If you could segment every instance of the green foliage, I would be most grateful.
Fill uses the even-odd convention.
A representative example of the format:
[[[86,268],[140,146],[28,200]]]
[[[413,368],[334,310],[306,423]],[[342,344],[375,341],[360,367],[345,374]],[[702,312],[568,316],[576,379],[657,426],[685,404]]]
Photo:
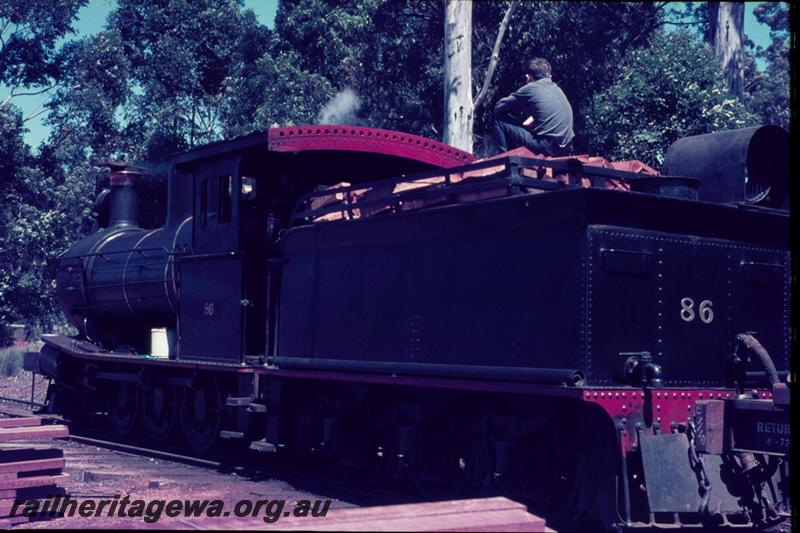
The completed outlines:
[[[163,160],[167,145],[173,151],[219,139],[222,128],[220,118],[226,94],[233,80],[241,76],[262,54],[269,32],[258,24],[251,12],[243,12],[241,0],[225,2],[214,0],[189,1],[185,0],[121,0],[117,9],[110,15],[108,27],[121,41],[123,54],[131,66],[128,83],[131,94],[126,103],[124,121],[129,150],[135,158],[151,161]]]
[[[710,49],[697,38],[683,31],[657,34],[649,47],[632,51],[621,64],[616,81],[607,89],[598,93],[583,111],[586,117],[585,135],[589,144],[605,157],[611,159],[638,159],[656,167],[661,165],[666,150],[672,142],[684,136],[744,127],[755,124],[757,120],[741,103],[728,95],[719,65]]]
[[[320,109],[335,93],[334,86],[323,76],[302,69],[300,54],[294,51],[281,52],[276,55],[265,54],[258,59],[246,75],[239,76],[231,85],[222,115],[227,136],[243,135],[254,131],[267,129],[275,124],[290,125],[314,123]]]
[[[87,201],[94,195],[86,187],[86,181],[77,175],[60,173],[58,164],[48,164],[45,150],[40,158],[34,156],[21,139],[25,131],[21,116],[12,104],[0,108],[0,323],[20,321],[32,326],[48,327],[63,320],[54,298],[54,275],[57,256],[79,236],[84,234],[89,227],[84,223],[89,215]]]
[[[160,164],[177,151],[218,139],[223,129],[221,118],[234,82],[244,76],[263,52],[269,31],[257,23],[252,12],[241,10],[241,1],[222,2],[211,0],[189,2],[185,0],[120,0],[117,7],[110,15],[104,31],[97,35],[71,44],[63,53],[64,82],[53,101],[49,121],[54,127],[54,136],[67,135],[75,137],[73,143],[89,148],[88,158],[125,157],[147,164]]]
[[[281,2],[277,13],[272,55],[290,53],[297,58],[297,75],[308,78],[311,72],[327,80],[324,85],[333,92],[347,88],[353,89],[359,96],[362,106],[360,115],[368,125],[437,137],[442,111],[441,79],[442,67],[443,10],[441,2],[433,0],[402,2],[387,0],[369,0],[361,2],[340,2],[332,0],[304,0],[299,2]],[[325,100],[315,98],[306,101],[289,86],[283,97],[293,101],[290,107],[309,117],[312,122],[316,120]],[[280,83],[274,90],[280,91],[287,85]],[[270,95],[264,102],[276,100]]]
[[[0,60],[0,81],[10,86],[27,86],[45,83],[56,73],[55,52],[57,40],[72,30],[72,24],[79,9],[86,4],[88,0],[0,0]]]
[[[790,44],[789,7],[787,3],[770,2],[761,4],[755,8],[754,13],[758,21],[770,27],[771,44],[765,49],[761,47],[756,48],[755,55],[767,61],[764,73],[755,71],[747,78],[750,89],[745,98],[745,102],[754,113],[758,115],[762,123],[779,125],[788,130],[790,126]]]
[[[82,227],[82,208],[86,195],[82,181],[53,171],[57,165],[47,168],[46,159],[33,154],[23,140],[25,129],[23,119],[14,104],[15,96],[27,93],[41,93],[60,78],[59,41],[70,32],[78,10],[86,4],[86,0],[0,0],[0,80],[9,91],[8,97],[0,106],[0,323],[20,321],[32,326],[49,326],[62,320],[53,295],[53,278],[56,256],[87,228]],[[2,337],[7,341],[7,328],[3,327]]]
[[[333,0],[299,0],[294,2],[280,2],[275,22],[277,37],[274,50],[278,52],[294,50],[302,53],[305,60],[303,66],[308,70],[323,76],[341,87],[359,83],[362,71],[361,57],[375,35],[374,18],[380,10],[392,8],[386,0],[364,0],[357,2],[340,2]],[[424,3],[414,9],[426,9]]]
[[[0,320],[0,349],[11,345],[14,341],[13,333],[10,327],[4,322]]]
[[[20,169],[15,177],[14,187],[7,190],[3,199],[5,207],[0,214],[2,253],[0,268],[0,320],[13,319],[27,324],[48,327],[60,322],[62,317],[54,296],[54,281],[58,255],[88,229],[86,222],[90,215],[89,204],[93,191],[87,189],[86,182],[71,175],[62,181],[47,175],[39,167],[27,166]]]
[[[741,100],[758,118],[758,122],[764,124],[777,124],[788,130],[790,126],[790,23],[789,4],[785,2],[765,2],[760,4],[753,10],[757,21],[770,27],[771,44],[765,48],[755,45],[747,35],[750,29],[745,26],[744,71],[744,81],[745,93]],[[692,26],[710,43],[712,39],[709,2],[685,2],[682,9],[672,11],[669,24]],[[763,73],[756,64],[756,57],[767,62]]]
[[[14,184],[17,172],[25,163],[28,157],[28,150],[23,140],[24,127],[20,113],[12,106],[2,106],[0,110],[0,195]]]
[[[58,162],[56,171],[80,176],[94,185],[100,176],[93,162],[109,159],[134,161],[150,169],[140,184],[140,224],[145,227],[155,227],[163,223],[166,204],[165,186],[169,160],[175,152],[218,139],[224,131],[232,131],[222,119],[231,107],[230,98],[239,96],[234,87],[246,78],[267,45],[269,31],[258,24],[252,12],[242,10],[242,1],[120,0],[100,34],[67,44],[61,54],[62,82],[52,100],[48,122],[53,126],[51,159]]]

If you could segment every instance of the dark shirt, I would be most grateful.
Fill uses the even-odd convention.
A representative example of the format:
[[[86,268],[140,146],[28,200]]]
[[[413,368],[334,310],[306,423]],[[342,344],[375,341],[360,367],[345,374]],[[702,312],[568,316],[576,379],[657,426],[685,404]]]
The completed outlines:
[[[534,123],[528,128],[534,135],[555,138],[561,145],[570,143],[574,137],[572,108],[562,90],[549,78],[542,78],[525,85],[507,97],[503,98],[497,102],[494,112],[496,117],[510,113],[521,116],[521,121],[530,116],[534,117]]]

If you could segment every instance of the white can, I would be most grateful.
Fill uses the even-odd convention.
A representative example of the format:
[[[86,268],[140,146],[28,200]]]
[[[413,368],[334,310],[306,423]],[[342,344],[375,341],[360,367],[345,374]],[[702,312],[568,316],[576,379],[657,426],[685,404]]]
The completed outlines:
[[[174,352],[175,331],[172,329],[164,328],[151,328],[151,356],[155,358],[169,358]]]

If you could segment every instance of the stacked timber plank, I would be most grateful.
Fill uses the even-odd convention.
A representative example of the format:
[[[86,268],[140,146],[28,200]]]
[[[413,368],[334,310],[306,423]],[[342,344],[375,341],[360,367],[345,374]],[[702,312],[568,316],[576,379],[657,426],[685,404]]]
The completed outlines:
[[[530,513],[525,505],[504,497],[484,498],[365,507],[333,508],[323,517],[300,517],[288,516],[270,524],[265,524],[261,516],[249,518],[227,518],[223,520],[208,518],[181,519],[176,522],[158,525],[175,529],[218,530],[222,529],[245,530],[317,531],[416,531],[439,532],[474,531],[554,532],[546,524],[544,519]]]
[[[68,436],[68,427],[61,425],[42,425],[41,418],[33,416],[11,418],[0,418],[0,528],[9,527],[15,524],[29,521],[29,517],[20,515],[22,507],[14,514],[18,516],[10,516],[15,500],[40,499],[65,493],[58,485],[70,476],[62,472],[64,465],[63,450],[38,442]]]
[[[280,530],[347,531],[427,531],[431,532],[484,531],[549,532],[544,519],[530,513],[524,504],[502,497],[491,497],[470,499],[342,509],[334,509],[323,518],[299,518],[276,522]]]

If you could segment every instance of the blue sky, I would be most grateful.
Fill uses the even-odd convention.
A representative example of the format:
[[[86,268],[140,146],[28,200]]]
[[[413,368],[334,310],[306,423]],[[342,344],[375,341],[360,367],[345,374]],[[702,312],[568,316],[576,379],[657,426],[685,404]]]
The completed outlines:
[[[75,26],[75,36],[80,37],[89,36],[101,30],[107,16],[116,4],[115,0],[89,0],[89,3],[78,13],[78,20]],[[765,25],[758,23],[753,14],[753,9],[761,2],[746,2],[745,21],[745,33],[758,45],[766,47],[769,43],[769,28]],[[272,27],[277,9],[278,0],[244,0],[245,8],[253,10],[262,24]],[[42,123],[46,114],[42,114],[25,123],[28,129],[26,140],[29,145],[36,146],[49,135],[49,128]],[[46,95],[25,97],[16,97],[13,102],[21,109],[24,116],[29,117],[40,111],[47,99]],[[0,85],[0,100],[8,95],[8,89]],[[682,3],[675,3],[676,8],[682,6]],[[760,61],[759,66],[763,67]]]

